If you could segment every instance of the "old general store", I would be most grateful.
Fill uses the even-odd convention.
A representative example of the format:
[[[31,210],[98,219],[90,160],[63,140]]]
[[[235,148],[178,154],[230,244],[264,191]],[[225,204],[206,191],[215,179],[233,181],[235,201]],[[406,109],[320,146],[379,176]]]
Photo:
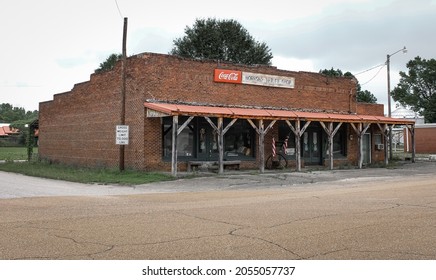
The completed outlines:
[[[323,165],[332,168],[343,165],[354,165],[359,167],[376,162],[387,162],[387,139],[389,127],[400,125],[407,127],[413,136],[414,121],[384,117],[383,105],[356,102],[356,81],[345,77],[333,78],[317,73],[285,71],[271,66],[249,66],[210,60],[201,61],[154,53],[143,53],[128,58],[125,69],[125,108],[121,100],[122,71],[120,62],[110,71],[91,75],[89,81],[75,85],[71,91],[54,95],[54,100],[40,103],[39,128],[39,156],[51,161],[77,165],[109,167],[117,167],[121,155],[120,146],[116,144],[116,127],[124,117],[124,124],[128,126],[128,144],[124,146],[123,156],[126,168],[171,171],[173,175],[205,163],[216,166],[219,172],[224,172],[226,167],[237,167],[243,169],[258,169],[263,173],[268,155],[280,155],[286,158],[289,170],[297,170],[310,165]]]

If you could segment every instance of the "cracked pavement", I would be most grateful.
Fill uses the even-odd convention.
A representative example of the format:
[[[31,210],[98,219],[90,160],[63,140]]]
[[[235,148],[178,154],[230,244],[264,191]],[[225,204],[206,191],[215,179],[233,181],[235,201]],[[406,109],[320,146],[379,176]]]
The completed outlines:
[[[4,179],[0,185],[0,259],[305,259],[422,259],[435,260],[436,254],[436,164],[430,162],[402,166],[396,169],[383,169],[346,170],[257,174],[235,173],[219,176],[215,175],[132,187],[87,185],[34,178],[8,173],[1,173]]]

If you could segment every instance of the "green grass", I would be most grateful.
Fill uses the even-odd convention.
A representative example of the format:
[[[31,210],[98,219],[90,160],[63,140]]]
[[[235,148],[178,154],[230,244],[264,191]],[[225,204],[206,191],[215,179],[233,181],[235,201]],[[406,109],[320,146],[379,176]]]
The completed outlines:
[[[0,147],[0,160],[12,161],[13,160],[27,160],[27,148],[25,147]],[[34,148],[33,150],[33,154],[37,154],[38,152],[38,148]]]
[[[171,180],[174,178],[169,175],[161,173],[153,173],[130,170],[121,171],[114,169],[97,169],[73,167],[57,164],[51,164],[44,162],[7,162],[0,165],[0,170],[3,171],[18,173],[26,175],[54,179],[84,183],[110,184],[131,185],[135,185],[161,181]]]

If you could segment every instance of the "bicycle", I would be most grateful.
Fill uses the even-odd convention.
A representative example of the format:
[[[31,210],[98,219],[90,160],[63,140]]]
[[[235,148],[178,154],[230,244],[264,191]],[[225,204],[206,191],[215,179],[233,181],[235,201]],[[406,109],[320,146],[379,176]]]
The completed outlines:
[[[283,149],[279,149],[278,153],[275,152],[276,147],[274,139],[273,140],[273,153],[266,158],[265,167],[268,169],[283,169],[287,168],[288,164],[288,161],[285,156],[286,154],[286,148],[284,144],[280,145],[279,146],[279,147],[283,147]],[[277,142],[280,143],[286,143],[284,142]]]

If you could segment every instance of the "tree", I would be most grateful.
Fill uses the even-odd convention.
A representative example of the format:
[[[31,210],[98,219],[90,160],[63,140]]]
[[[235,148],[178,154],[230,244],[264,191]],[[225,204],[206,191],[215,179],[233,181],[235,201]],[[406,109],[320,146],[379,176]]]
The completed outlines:
[[[361,89],[361,85],[357,82],[356,88],[357,98],[357,102],[371,103],[375,104],[377,101],[377,99],[370,91]],[[355,80],[355,76],[349,72],[344,73],[339,69],[334,70],[336,69],[331,68],[330,70],[326,69],[322,70],[319,71],[319,73],[332,77],[343,77],[354,78]]]
[[[107,58],[104,62],[100,63],[99,68],[95,69],[94,73],[99,73],[113,69],[117,61],[121,59],[122,58],[122,54],[111,54],[111,55],[107,57]]]
[[[210,18],[208,19],[197,19],[192,28],[187,26],[185,29],[185,36],[182,38],[178,38],[173,41],[174,47],[169,54],[190,58],[199,59],[212,59],[251,65],[258,64],[270,65],[273,56],[269,48],[266,43],[255,41],[245,28],[241,24],[234,20],[219,20]]]
[[[15,107],[12,105],[8,103],[3,103],[1,104],[0,105],[0,123],[13,123],[18,121],[22,121],[36,118],[38,114],[38,111],[26,111],[24,108],[20,107]]]
[[[436,122],[436,59],[425,60],[418,56],[413,60],[412,60],[407,63],[408,73],[400,71],[400,80],[398,84],[391,93],[393,100],[398,102],[404,106],[410,106],[410,108],[424,116],[426,122],[430,122],[431,123]]]

